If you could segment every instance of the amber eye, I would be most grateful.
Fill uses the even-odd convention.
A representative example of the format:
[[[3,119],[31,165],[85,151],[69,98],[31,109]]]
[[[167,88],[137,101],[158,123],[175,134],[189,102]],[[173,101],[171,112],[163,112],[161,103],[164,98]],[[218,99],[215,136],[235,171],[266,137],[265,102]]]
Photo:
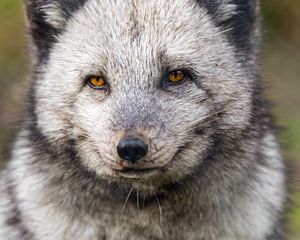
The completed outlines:
[[[92,88],[97,89],[102,89],[107,85],[105,79],[102,77],[96,76],[92,76],[88,78],[88,83]]]
[[[181,82],[185,79],[185,75],[184,71],[180,70],[173,70],[175,71],[171,71],[168,73],[167,80],[171,83],[172,83],[176,84]]]

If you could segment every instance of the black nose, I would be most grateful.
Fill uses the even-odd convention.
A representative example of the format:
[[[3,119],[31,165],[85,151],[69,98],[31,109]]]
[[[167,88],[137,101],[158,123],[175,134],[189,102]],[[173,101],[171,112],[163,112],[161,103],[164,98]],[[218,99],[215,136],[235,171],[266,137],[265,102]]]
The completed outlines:
[[[122,139],[118,145],[117,148],[118,155],[123,159],[129,161],[133,163],[137,162],[137,161],[147,154],[148,150],[148,147],[141,139],[132,137],[128,137],[123,139]]]

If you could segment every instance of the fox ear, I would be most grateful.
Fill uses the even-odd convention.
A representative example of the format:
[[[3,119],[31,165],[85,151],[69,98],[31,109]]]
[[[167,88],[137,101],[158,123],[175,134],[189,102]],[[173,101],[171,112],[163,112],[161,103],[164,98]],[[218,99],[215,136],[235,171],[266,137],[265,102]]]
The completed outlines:
[[[54,42],[56,41],[57,37],[64,29],[68,19],[79,7],[79,6],[84,4],[86,0],[24,0],[25,4],[28,21],[29,28],[32,40],[33,45],[35,52],[39,58],[45,58],[48,54],[49,50]]]
[[[28,22],[29,32],[31,37],[32,47],[34,51],[34,57],[38,57],[39,61],[44,60],[45,57],[48,56],[48,52],[52,45],[55,41],[57,36],[64,26],[65,24],[65,17],[59,5],[56,1],[38,0],[25,0],[25,4]]]
[[[57,29],[61,29],[64,25],[66,20],[65,12],[63,10],[61,5],[59,1],[35,0],[25,0],[26,9],[27,11],[27,15],[29,20],[33,25],[37,27],[41,24],[45,25],[45,24]]]
[[[239,50],[251,51],[255,42],[257,42],[259,33],[258,19],[259,13],[259,0],[198,0],[206,9],[218,26],[222,28],[226,33],[232,43],[233,43],[237,46]]]

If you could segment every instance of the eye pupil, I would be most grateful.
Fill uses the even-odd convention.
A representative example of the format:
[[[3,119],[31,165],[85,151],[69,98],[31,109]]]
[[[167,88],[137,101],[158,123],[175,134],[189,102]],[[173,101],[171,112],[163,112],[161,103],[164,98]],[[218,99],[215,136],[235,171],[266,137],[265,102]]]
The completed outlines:
[[[101,89],[106,86],[106,82],[104,78],[102,77],[93,76],[89,78],[88,81],[89,85],[93,88],[97,89]]]
[[[184,81],[185,76],[184,72],[180,70],[173,70],[175,71],[171,71],[168,75],[168,81],[174,83],[178,83],[182,81],[183,79]]]

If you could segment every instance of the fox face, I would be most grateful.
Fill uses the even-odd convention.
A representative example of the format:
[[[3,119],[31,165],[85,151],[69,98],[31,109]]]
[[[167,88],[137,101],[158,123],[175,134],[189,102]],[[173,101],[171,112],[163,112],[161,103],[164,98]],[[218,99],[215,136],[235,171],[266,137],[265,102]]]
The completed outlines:
[[[172,182],[178,182],[203,167],[209,167],[209,155],[216,144],[216,139],[224,145],[228,139],[238,138],[250,124],[253,107],[253,90],[255,79],[251,69],[255,68],[253,39],[255,34],[254,19],[256,8],[255,1],[224,1],[167,0],[133,1],[84,0],[76,1],[27,1],[27,9],[31,29],[34,65],[33,99],[39,99],[33,107],[35,127],[47,141],[50,148],[58,154],[63,154],[66,148],[72,147],[80,163],[87,172],[91,172],[99,178],[138,185],[143,190],[155,189]],[[249,25],[243,29],[235,29],[232,25],[236,18],[237,11]]]

